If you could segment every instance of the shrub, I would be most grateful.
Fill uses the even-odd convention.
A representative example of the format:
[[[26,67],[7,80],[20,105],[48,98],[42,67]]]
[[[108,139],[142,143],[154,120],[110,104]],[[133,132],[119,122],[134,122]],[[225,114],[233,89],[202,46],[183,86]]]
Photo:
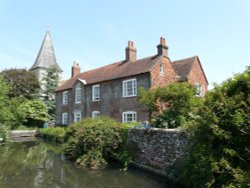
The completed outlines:
[[[42,128],[38,130],[40,136],[42,136],[42,137],[51,141],[56,142],[63,143],[65,139],[66,132],[66,128],[60,127],[50,127],[48,128]]]
[[[108,159],[113,158],[120,160],[125,158],[123,157],[125,150],[124,146],[127,138],[127,133],[130,126],[131,125],[118,123],[111,119],[106,117],[102,117],[94,119],[85,119],[80,122],[76,123],[69,127],[69,130],[67,131],[66,138],[67,141],[64,150],[67,157],[82,165],[83,166],[96,169],[96,168],[100,168],[106,165]]]
[[[179,172],[180,177],[179,181],[191,187],[250,187],[250,101],[250,66],[244,73],[236,75],[231,79],[229,79],[220,85],[216,85],[214,89],[206,95],[204,104],[200,109],[199,118],[196,123],[196,127],[194,130],[194,135],[193,144],[189,151],[189,155],[184,162]]]
[[[175,128],[184,125],[188,121],[194,118],[201,101],[201,98],[195,96],[196,92],[195,87],[186,82],[179,83],[174,83],[167,86],[156,88],[146,91],[142,87],[140,90],[140,103],[147,106],[149,110],[149,114],[151,115],[153,126],[163,128]]]

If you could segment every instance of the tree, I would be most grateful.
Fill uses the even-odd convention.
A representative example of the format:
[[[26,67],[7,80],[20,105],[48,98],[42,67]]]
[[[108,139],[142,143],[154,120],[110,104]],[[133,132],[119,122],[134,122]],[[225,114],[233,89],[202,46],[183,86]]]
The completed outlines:
[[[45,104],[40,100],[35,99],[31,100],[28,100],[22,103],[18,108],[23,114],[22,121],[23,119],[23,124],[27,126],[40,127],[42,127],[43,124],[49,120],[48,110]]]
[[[180,83],[174,83],[167,86],[157,88],[146,91],[142,88],[140,90],[140,103],[147,106],[151,115],[153,125],[157,127],[170,128],[175,128],[185,124],[185,122],[195,117],[197,107],[199,106],[201,99],[195,96],[196,91],[194,87],[188,83],[184,82]]]
[[[41,89],[43,89],[42,94],[43,101],[44,101],[48,109],[49,113],[50,116],[54,118],[55,116],[56,105],[55,98],[55,92],[57,87],[58,87],[60,79],[59,74],[60,74],[60,70],[57,66],[53,66],[47,70],[47,73],[44,78],[43,81],[45,84],[44,88]]]
[[[8,96],[11,98],[19,97],[22,96],[28,99],[34,99],[39,97],[39,95],[40,87],[39,82],[35,75],[31,72],[25,69],[8,69],[10,70],[6,70],[1,73],[6,81],[10,87],[10,92],[9,90]]]
[[[8,96],[9,88],[7,84],[1,75],[0,76],[0,124],[7,120],[9,116],[9,115],[8,111],[9,113],[8,105],[7,100],[8,102]]]
[[[206,94],[204,103],[200,109],[199,113],[199,117],[196,122],[196,126],[194,130],[194,137],[192,140],[193,143],[188,155],[181,168],[180,173],[180,182],[191,187],[249,187],[250,183],[250,66],[242,74],[238,74],[224,82],[220,85],[216,85],[214,89]]]

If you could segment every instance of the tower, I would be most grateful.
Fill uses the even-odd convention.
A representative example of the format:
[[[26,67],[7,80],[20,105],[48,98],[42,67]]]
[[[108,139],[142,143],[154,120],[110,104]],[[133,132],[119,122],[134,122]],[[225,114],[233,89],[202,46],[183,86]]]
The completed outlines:
[[[52,42],[51,36],[49,31],[47,31],[44,38],[38,54],[34,64],[33,65],[30,69],[30,71],[34,73],[37,77],[41,85],[41,88],[45,88],[44,87],[46,83],[43,80],[43,79],[46,75],[47,71],[50,67],[55,66],[62,72],[62,70],[58,64],[56,60],[55,54]]]

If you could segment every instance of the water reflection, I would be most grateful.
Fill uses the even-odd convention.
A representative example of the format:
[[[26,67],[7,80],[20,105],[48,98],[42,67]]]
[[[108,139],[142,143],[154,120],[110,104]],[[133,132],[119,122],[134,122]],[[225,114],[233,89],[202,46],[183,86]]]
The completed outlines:
[[[166,182],[164,178],[160,178],[154,175],[133,168],[127,172],[123,172],[119,171],[119,167],[117,165],[113,165],[101,171],[91,171],[84,169],[78,168],[71,163],[66,161],[65,160],[60,147],[44,143],[44,142],[38,141],[34,142],[12,143],[0,145],[0,187],[3,188],[74,188],[129,188],[137,187],[135,188],[156,188],[167,187],[172,188],[177,187],[167,182]]]

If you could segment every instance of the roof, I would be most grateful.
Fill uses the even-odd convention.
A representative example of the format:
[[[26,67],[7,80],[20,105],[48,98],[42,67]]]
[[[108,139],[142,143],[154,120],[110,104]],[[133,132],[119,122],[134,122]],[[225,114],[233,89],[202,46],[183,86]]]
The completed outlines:
[[[172,63],[173,67],[174,68],[176,73],[180,78],[180,80],[186,80],[192,68],[193,64],[194,63],[196,58],[197,58],[197,56],[193,56],[195,57],[192,57],[176,61]]]
[[[206,81],[208,85],[208,81],[207,79],[204,71],[201,64],[198,56],[194,56],[192,57],[176,61],[172,63],[173,66],[177,75],[179,76],[179,81],[185,81],[187,80],[192,68],[194,63],[197,62],[199,65]]]
[[[58,91],[66,90],[72,88],[76,80],[80,79],[85,80],[87,84],[91,84],[98,83],[110,80],[136,75],[144,73],[149,72],[154,65],[155,64],[161,59],[159,56],[152,56],[138,60],[135,62],[130,62],[122,61],[118,62],[99,68],[81,73],[74,77],[64,82],[64,84],[60,86],[57,90]]]
[[[62,70],[58,64],[57,63],[56,59],[52,42],[51,36],[49,31],[47,31],[44,38],[40,49],[34,64],[33,65],[30,69],[31,70],[33,70],[39,68],[43,68],[47,69],[53,66],[57,66],[60,70],[61,72]]]
[[[87,84],[93,84],[111,80],[132,76],[144,73],[150,72],[155,64],[161,61],[163,57],[164,56],[151,56],[146,58],[140,59],[135,62],[128,62],[122,61],[118,62],[99,68],[81,73],[74,77],[66,81],[60,86],[57,88],[57,92],[60,91],[66,90],[72,88],[74,85],[76,80],[81,79],[81,80],[85,80]],[[188,76],[191,70],[193,64],[196,58],[199,58],[197,56],[173,62],[172,61],[172,65],[175,70],[176,74],[182,78],[180,79],[183,79]]]

